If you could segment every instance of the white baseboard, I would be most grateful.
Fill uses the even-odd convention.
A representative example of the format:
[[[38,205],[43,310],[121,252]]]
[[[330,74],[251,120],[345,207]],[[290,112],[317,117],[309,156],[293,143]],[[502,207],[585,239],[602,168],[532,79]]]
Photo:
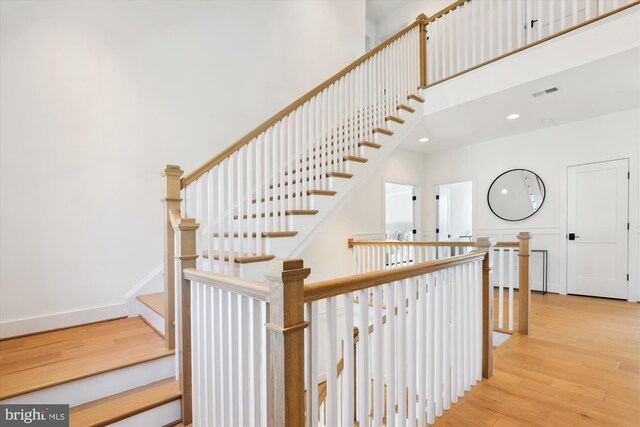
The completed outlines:
[[[124,302],[117,304],[89,308],[58,313],[42,316],[0,322],[0,338],[5,338],[33,333],[46,331],[78,325],[95,322],[127,316],[127,307]]]

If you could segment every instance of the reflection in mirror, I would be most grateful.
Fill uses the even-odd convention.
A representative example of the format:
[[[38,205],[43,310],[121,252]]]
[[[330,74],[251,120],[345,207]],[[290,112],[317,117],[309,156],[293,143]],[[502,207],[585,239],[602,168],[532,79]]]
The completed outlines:
[[[500,218],[509,221],[517,221],[525,219],[531,216],[541,208],[545,198],[545,187],[543,182],[539,176],[533,172],[523,169],[515,169],[506,172],[497,177],[492,184],[489,190],[487,198],[489,206],[493,213]]]

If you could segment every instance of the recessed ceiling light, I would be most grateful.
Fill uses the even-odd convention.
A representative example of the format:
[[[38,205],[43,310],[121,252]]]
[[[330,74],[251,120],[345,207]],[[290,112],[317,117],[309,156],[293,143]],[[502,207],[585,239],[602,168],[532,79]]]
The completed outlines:
[[[554,119],[552,118],[545,118],[540,121],[541,123],[546,124],[553,123],[554,121]]]
[[[515,113],[513,114],[512,114],[508,116],[507,117],[508,120],[514,120],[519,118],[520,116],[519,114]]]
[[[508,192],[509,191],[505,188],[504,187],[501,191],[502,194],[507,194]]]
[[[424,143],[429,141],[429,138],[425,137],[421,138],[420,137],[419,142],[420,142]]]

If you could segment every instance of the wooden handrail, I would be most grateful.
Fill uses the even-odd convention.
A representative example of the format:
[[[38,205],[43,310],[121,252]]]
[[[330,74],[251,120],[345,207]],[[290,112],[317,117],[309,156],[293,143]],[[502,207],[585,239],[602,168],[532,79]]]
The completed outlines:
[[[476,260],[482,260],[486,254],[481,251],[475,251],[467,254],[439,260],[429,261],[399,268],[355,275],[324,281],[304,285],[304,302],[306,303],[340,295],[350,292],[361,290],[388,283],[424,274],[467,263]]]
[[[208,285],[214,286],[221,289],[253,298],[268,301],[270,289],[268,283],[238,278],[240,277],[231,276],[195,269],[184,269],[184,277],[189,280]]]
[[[181,179],[181,188],[184,188],[221,162],[232,154],[257,137],[276,123],[301,106],[328,87],[352,71],[357,67],[423,22],[423,18],[419,17],[416,21],[389,38],[356,60],[332,77],[317,86],[307,93],[290,104],[260,125],[245,135],[211,159]]]
[[[427,19],[427,23],[432,22],[441,17],[447,14],[458,7],[465,3],[466,3],[473,0],[458,0],[453,3],[449,6],[436,13]]]
[[[351,248],[354,246],[405,246],[428,247],[477,247],[479,242],[463,242],[435,241],[396,241],[374,240],[356,241],[350,238],[348,241],[348,247]],[[495,245],[496,248],[518,248],[520,244],[516,241],[512,242],[508,242],[497,242]]]

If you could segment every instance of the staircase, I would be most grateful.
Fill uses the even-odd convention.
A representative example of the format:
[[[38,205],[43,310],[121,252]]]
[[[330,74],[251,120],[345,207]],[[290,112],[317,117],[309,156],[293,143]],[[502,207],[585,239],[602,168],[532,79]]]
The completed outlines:
[[[265,424],[280,425],[317,425],[319,405],[329,408],[324,421],[338,418],[338,376],[345,384],[346,395],[358,393],[357,406],[346,398],[343,425],[358,424],[354,417],[379,424],[390,415],[402,419],[428,416],[429,424],[481,377],[490,377],[492,358],[489,298],[474,298],[475,328],[458,327],[459,337],[475,347],[474,359],[457,365],[459,385],[440,381],[454,370],[432,361],[448,352],[425,341],[450,336],[448,316],[439,307],[452,307],[428,274],[456,275],[464,265],[477,297],[490,286],[490,242],[485,252],[460,255],[464,258],[440,260],[413,273],[383,273],[377,276],[376,289],[369,277],[303,285],[308,273],[301,260],[283,261],[280,269],[271,268],[268,286],[264,274],[273,258],[295,258],[321,230],[324,222],[361,182],[365,181],[421,120],[428,75],[432,86],[499,58],[485,58],[472,36],[469,46],[457,39],[456,50],[465,60],[445,64],[445,53],[453,51],[453,39],[439,37],[455,17],[472,17],[485,12],[485,2],[461,0],[428,19],[425,15],[257,127],[188,175],[176,165],[165,167],[164,292],[137,296],[137,316],[0,341],[0,403],[69,403],[71,426],[157,426],[190,425],[195,412],[197,425],[206,425],[211,395],[200,391],[222,390],[214,399],[237,398],[231,420],[266,419],[255,406],[241,414],[237,406],[249,407],[249,397],[224,394],[244,390],[264,408],[279,399],[270,409],[276,415]],[[427,376],[422,365],[408,376],[403,368],[396,395],[386,389],[394,380],[383,375],[382,352],[386,357],[397,350],[431,362],[428,384],[414,381]],[[383,346],[383,338],[373,338],[390,319],[387,331],[404,337],[406,320],[413,324],[435,313],[442,318],[426,337],[410,331],[418,340]],[[336,361],[336,349],[318,349],[318,328],[327,328],[333,337],[337,329],[337,298],[347,310],[342,325],[347,351]],[[318,381],[317,361],[327,356],[337,375]],[[332,311],[325,322],[318,321],[317,303],[322,299]],[[424,286],[405,292],[397,274],[414,286],[416,276]],[[401,304],[383,305],[381,286],[392,301],[397,290]],[[230,416],[222,403],[216,402],[216,416]],[[212,385],[212,360],[222,367]],[[295,399],[298,404],[291,413],[283,409]],[[359,297],[355,320],[351,300]],[[268,353],[272,378],[265,375]],[[362,334],[350,336],[356,322]],[[463,302],[468,291],[453,294]],[[307,398],[301,398],[306,374]],[[351,351],[357,344],[361,350],[356,357]],[[374,366],[369,376],[369,353]],[[457,305],[461,318],[468,313]],[[617,11],[638,5],[632,2]],[[356,379],[356,364],[362,367]],[[370,287],[374,298],[369,305]],[[378,409],[370,413],[368,404]]]
[[[0,341],[0,402],[4,404],[70,404],[70,426],[98,426],[115,424],[125,426],[166,425],[180,420],[180,401],[182,393],[175,378],[175,351],[166,349],[165,340],[141,318],[137,316]]]
[[[268,261],[274,258],[287,258],[299,253],[313,237],[324,221],[361,181],[367,178],[387,155],[394,150],[420,118],[424,101],[421,93],[419,69],[416,62],[409,60],[418,49],[419,27],[411,26],[387,43],[380,46],[276,115],[190,174],[184,176],[179,167],[169,166],[165,169],[166,189],[167,231],[171,235],[170,219],[191,218],[199,225],[196,239],[198,260],[197,267],[208,271],[254,280],[261,280]],[[167,236],[168,248],[166,266],[173,261],[171,236]]]
[[[260,189],[253,188],[242,200],[238,200],[216,220],[211,221],[205,206],[185,207],[186,212],[193,213],[196,221],[201,224],[197,237],[200,268],[253,280],[264,280],[264,273],[269,261],[275,258],[288,258],[300,252],[313,237],[324,221],[348,195],[355,188],[375,170],[384,158],[394,150],[404,137],[419,121],[424,100],[417,95],[410,94],[393,116],[386,116],[382,127],[375,127],[367,138],[366,131],[355,123],[347,123],[341,130],[346,134],[353,132],[357,140],[357,148],[354,155],[342,155],[342,161],[336,161],[335,156],[341,151],[332,138],[327,138],[319,149],[310,150],[276,177],[269,180],[267,185]],[[193,201],[198,205],[204,202],[196,195]],[[196,193],[204,190],[196,188]],[[198,186],[199,179],[193,185]]]

